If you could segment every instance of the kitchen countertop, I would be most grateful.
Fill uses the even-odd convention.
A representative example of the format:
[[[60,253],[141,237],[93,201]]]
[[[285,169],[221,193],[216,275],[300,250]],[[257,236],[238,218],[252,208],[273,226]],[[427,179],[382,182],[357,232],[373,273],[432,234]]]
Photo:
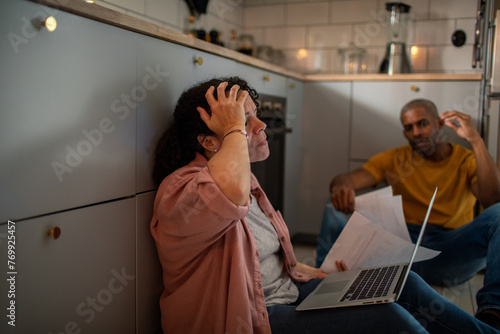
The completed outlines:
[[[197,39],[158,25],[94,4],[88,3],[81,0],[30,0],[30,1],[53,7],[64,11],[101,22],[146,35],[206,52],[227,58],[249,65],[307,82],[320,81],[458,81],[476,81],[481,80],[482,74],[467,73],[463,74],[451,73],[425,73],[397,74],[390,76],[386,74],[354,74],[350,75],[342,74],[302,74],[226,48]]]

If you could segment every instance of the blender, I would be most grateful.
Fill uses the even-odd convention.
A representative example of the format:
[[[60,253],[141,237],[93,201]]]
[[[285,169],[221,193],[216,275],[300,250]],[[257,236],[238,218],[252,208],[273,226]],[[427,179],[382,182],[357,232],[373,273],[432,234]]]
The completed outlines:
[[[400,73],[411,73],[411,67],[406,50],[406,41],[408,33],[409,13],[411,6],[405,4],[400,2],[386,2],[386,8],[389,13],[389,20],[386,31],[387,33],[387,46],[385,56],[380,66],[380,73],[386,73],[390,75]]]

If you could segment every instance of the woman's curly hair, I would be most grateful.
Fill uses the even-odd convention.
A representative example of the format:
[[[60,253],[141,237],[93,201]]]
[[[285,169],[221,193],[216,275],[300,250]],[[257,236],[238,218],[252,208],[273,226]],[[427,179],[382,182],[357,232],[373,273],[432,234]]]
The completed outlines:
[[[184,91],[177,102],[174,112],[174,118],[158,142],[156,147],[153,171],[153,180],[158,187],[164,178],[179,168],[185,166],[194,159],[196,152],[203,153],[203,149],[196,138],[200,135],[212,135],[213,133],[206,125],[200,117],[197,107],[203,107],[210,115],[211,111],[209,105],[205,97],[207,91],[212,85],[216,88],[223,82],[228,82],[227,91],[236,84],[240,86],[240,90],[246,90],[258,108],[258,95],[255,89],[251,88],[246,81],[238,77],[229,77],[225,78],[217,78],[204,82],[198,84]],[[217,99],[217,90],[215,90],[214,95]]]

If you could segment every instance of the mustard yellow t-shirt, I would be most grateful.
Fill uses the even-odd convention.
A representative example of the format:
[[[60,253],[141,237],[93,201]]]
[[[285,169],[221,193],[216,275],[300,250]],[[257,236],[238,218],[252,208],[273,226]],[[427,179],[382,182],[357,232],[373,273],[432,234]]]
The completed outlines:
[[[452,151],[451,156],[442,161],[436,162],[426,160],[413,151],[409,145],[389,150],[375,155],[362,167],[369,172],[380,182],[384,180],[392,186],[394,195],[402,195],[404,215],[407,223],[414,224],[421,224],[424,220],[429,202],[436,187],[439,187],[428,223],[442,226],[446,228],[457,228],[473,220],[473,209],[476,199],[471,190],[471,185],[477,181],[477,171],[475,158],[473,152],[457,144],[452,144]]]

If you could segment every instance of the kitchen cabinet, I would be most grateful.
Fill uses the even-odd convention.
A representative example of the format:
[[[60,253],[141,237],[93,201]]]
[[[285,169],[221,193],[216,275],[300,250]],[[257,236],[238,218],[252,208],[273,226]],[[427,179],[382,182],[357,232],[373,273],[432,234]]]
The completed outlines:
[[[302,171],[300,183],[300,211],[299,232],[309,234],[318,234],[324,205],[329,195],[328,185],[335,174],[347,171],[349,152],[349,135],[351,111],[351,82],[309,82],[304,84],[304,101],[302,119]]]
[[[9,278],[14,277],[12,281],[7,281],[5,276],[0,282],[0,290],[2,294],[0,301],[1,308],[5,313],[11,302],[15,301],[15,327],[8,325],[5,315],[0,323],[0,333],[135,333],[135,287],[136,283],[135,254],[135,244],[136,206],[135,199],[131,198],[68,211],[15,223],[13,234],[8,233],[8,224],[0,225],[0,235],[4,237],[9,235],[15,235],[15,266],[8,270],[17,274],[6,274]],[[4,275],[7,270],[7,239],[1,239],[0,245],[4,263]],[[46,232],[58,227],[61,235],[56,239],[52,239]],[[14,291],[14,295],[8,298],[7,291]]]
[[[375,154],[394,147],[406,145],[407,142],[402,133],[402,127],[400,121],[400,110],[409,100],[425,98],[434,102],[439,112],[450,110],[457,110],[469,114],[479,128],[480,120],[479,107],[480,81],[451,81],[437,82],[423,81],[421,82],[354,82],[352,96],[352,128],[350,136],[351,143],[350,158],[352,162],[365,161]],[[443,140],[455,142],[468,146],[467,142],[458,137],[451,129],[445,127],[442,134]]]
[[[153,212],[153,207],[156,191],[146,193],[137,195],[136,200],[137,209],[136,261],[137,265],[136,270],[136,310],[137,328],[136,333],[140,334],[145,333],[152,334],[161,332],[159,299],[163,290],[162,273],[154,240],[150,232],[150,225]]]
[[[283,190],[284,211],[283,214],[291,236],[293,236],[299,229],[299,216],[300,202],[299,195],[301,191],[299,179],[301,179],[302,171],[301,160],[302,162],[302,113],[304,85],[301,81],[290,78],[287,80],[286,91],[287,102],[285,120],[286,127],[292,130],[285,135],[284,192]]]
[[[2,205],[0,212],[0,223],[8,219],[17,220],[131,195],[135,192],[135,101],[141,97],[136,86],[134,33],[83,18],[27,1],[6,0],[1,3],[0,18],[0,32],[5,38],[0,39],[0,47],[2,55],[2,79],[0,83],[0,185],[0,201]],[[45,20],[50,14],[57,20],[57,28],[52,33],[43,27],[37,27],[39,21]]]
[[[287,87],[287,79],[285,76],[261,69],[256,68],[242,63],[236,63],[234,74],[243,78],[255,89],[260,93],[268,95],[282,97],[286,97]]]

